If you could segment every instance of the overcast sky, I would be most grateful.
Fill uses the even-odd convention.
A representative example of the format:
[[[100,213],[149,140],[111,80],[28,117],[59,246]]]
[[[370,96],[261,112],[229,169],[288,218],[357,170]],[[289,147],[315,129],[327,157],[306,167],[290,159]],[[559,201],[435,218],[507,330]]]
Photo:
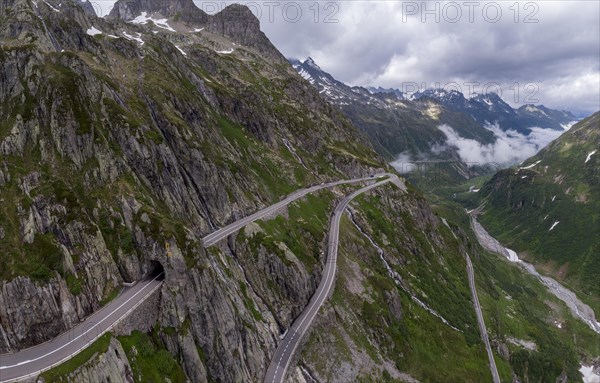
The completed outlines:
[[[261,27],[277,48],[287,56],[303,59],[310,56],[325,70],[338,79],[352,85],[391,87],[412,90],[415,83],[427,87],[456,83],[448,86],[462,90],[467,95],[471,89],[482,93],[487,84],[488,91],[500,88],[503,98],[515,106],[525,103],[543,104],[550,107],[570,110],[579,115],[590,114],[600,108],[600,1],[521,1],[515,7],[515,1],[428,1],[425,9],[422,1],[309,1],[261,1],[245,2],[261,20]],[[212,14],[229,2],[194,1],[201,8]]]

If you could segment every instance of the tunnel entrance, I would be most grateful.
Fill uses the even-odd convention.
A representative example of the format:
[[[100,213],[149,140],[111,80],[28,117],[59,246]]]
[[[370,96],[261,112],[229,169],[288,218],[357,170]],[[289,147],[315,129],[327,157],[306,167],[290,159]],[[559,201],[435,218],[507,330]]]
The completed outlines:
[[[160,262],[153,259],[150,263],[149,271],[147,275],[147,279],[153,279],[164,280],[165,276],[164,268]]]

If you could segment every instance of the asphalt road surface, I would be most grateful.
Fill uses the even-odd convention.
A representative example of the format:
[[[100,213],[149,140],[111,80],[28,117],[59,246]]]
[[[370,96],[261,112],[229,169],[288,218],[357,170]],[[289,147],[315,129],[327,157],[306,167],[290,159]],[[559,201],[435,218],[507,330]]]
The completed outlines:
[[[162,285],[163,272],[158,275],[139,282],[134,286],[125,288],[123,292],[115,299],[70,330],[47,342],[14,353],[0,354],[0,382],[4,383],[22,380],[35,376],[71,358],[87,347],[105,333],[110,330]]]
[[[47,370],[70,359],[87,347],[105,333],[109,331],[162,285],[163,272],[158,275],[139,282],[134,286],[125,288],[117,298],[70,330],[47,342],[14,353],[0,354],[0,383],[14,382],[34,377]],[[338,185],[377,180],[378,177],[388,176],[395,181],[398,177],[391,174],[383,173],[369,177],[325,183],[296,191],[283,200],[258,212],[233,223],[208,235],[204,239],[204,247],[212,245],[248,224],[271,214],[286,205],[308,194],[324,188],[330,188]],[[383,183],[381,182],[370,187]]]
[[[479,325],[480,332],[486,348],[493,380],[494,383],[501,383],[492,351],[489,340],[480,304],[476,290],[473,267],[469,256],[466,255],[467,268],[469,281],[470,286],[477,318]]]
[[[328,254],[322,278],[320,284],[306,307],[302,313],[294,322],[277,348],[272,358],[264,380],[265,383],[278,383],[283,382],[290,363],[304,335],[312,324],[318,311],[333,289],[335,276],[339,234],[339,226],[341,217],[348,204],[357,196],[369,190],[382,185],[388,182],[396,183],[397,177],[392,174],[388,174],[390,178],[373,184],[360,189],[346,197],[338,204],[334,212],[330,225],[328,245]]]
[[[209,247],[215,244],[221,240],[234,233],[250,223],[268,216],[273,213],[292,202],[308,194],[322,189],[329,188],[339,185],[346,184],[355,183],[372,180],[385,176],[397,178],[395,175],[386,173],[378,174],[371,177],[367,177],[348,180],[338,181],[317,185],[296,191],[289,195],[283,200],[253,214],[237,221],[214,232],[209,234],[203,238],[204,247]]]

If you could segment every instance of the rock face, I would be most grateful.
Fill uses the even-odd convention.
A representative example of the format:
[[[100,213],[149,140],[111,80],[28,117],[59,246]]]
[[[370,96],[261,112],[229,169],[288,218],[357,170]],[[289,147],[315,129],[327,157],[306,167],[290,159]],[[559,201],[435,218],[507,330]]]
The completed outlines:
[[[285,57],[274,47],[266,36],[260,29],[259,21],[248,7],[237,4],[230,5],[214,15],[209,15],[195,5],[192,0],[163,1],[159,0],[121,0],[116,2],[108,17],[110,19],[118,19],[126,21],[131,21],[143,13],[150,15],[157,15],[157,18],[172,18],[199,29],[204,29],[210,32],[224,37],[233,42],[255,50],[268,59],[273,63],[282,63],[286,61]]]
[[[3,285],[0,297],[0,317],[2,322],[0,329],[3,341],[1,351],[5,352],[19,346],[30,346],[47,340],[49,336],[55,336],[66,330],[78,321],[85,313],[80,303],[69,292],[64,281],[60,279],[44,286],[36,286],[29,278],[19,277]]]
[[[285,263],[273,254],[284,251],[250,246],[242,241],[232,248],[204,250],[201,238],[211,231],[278,200],[283,195],[309,184],[373,173],[385,167],[363,137],[290,68],[258,28],[258,22],[245,7],[233,6],[208,19],[199,10],[191,11],[190,2],[120,1],[109,20],[95,18],[74,2],[13,0],[1,3],[0,40],[0,352],[14,351],[48,340],[96,310],[121,289],[122,283],[139,280],[161,265],[167,274],[153,320],[163,344],[179,359],[190,381],[260,381],[279,337],[313,293],[321,268],[308,269],[289,248]],[[140,12],[163,13],[179,31],[175,33],[151,24],[137,25],[125,22]],[[108,376],[117,379],[113,367],[106,366]],[[319,232],[314,242],[316,247],[326,234]],[[148,330],[148,323],[130,325]]]
[[[106,352],[101,354],[97,355],[71,373],[66,377],[66,381],[70,383],[80,382],[101,383],[107,382],[116,383],[131,383],[135,381],[130,363],[121,344],[113,337]]]
[[[155,325],[158,319],[158,314],[160,310],[161,292],[157,290],[141,304],[128,316],[121,321],[112,331],[113,334],[117,336],[124,335],[129,335],[135,330],[147,333],[151,331],[153,326]]]
[[[150,14],[159,13],[163,16],[170,17],[179,16],[181,20],[187,23],[194,23],[201,24],[205,23],[209,20],[210,16],[200,9],[196,7],[192,0],[176,0],[172,1],[156,0],[122,0],[115,3],[107,18],[119,19],[128,21],[134,19],[143,12]]]

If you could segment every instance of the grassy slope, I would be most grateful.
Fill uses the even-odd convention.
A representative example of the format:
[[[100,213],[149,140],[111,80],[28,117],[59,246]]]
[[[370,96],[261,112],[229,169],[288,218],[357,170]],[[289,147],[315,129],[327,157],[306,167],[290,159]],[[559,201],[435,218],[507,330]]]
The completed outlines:
[[[498,173],[482,188],[480,198],[488,203],[480,222],[502,242],[520,252],[524,257],[572,288],[580,295],[595,303],[596,309],[600,308],[600,285],[597,280],[600,273],[600,179],[600,153],[591,157],[588,162],[584,162],[588,154],[600,147],[600,113],[577,124],[535,156],[525,162],[522,166],[537,165],[523,170],[508,169]],[[550,229],[555,222],[559,222],[551,232]]]
[[[579,320],[574,318],[564,303],[551,295],[539,281],[515,266],[496,255],[486,251],[479,246],[470,228],[469,219],[463,207],[473,208],[477,206],[480,196],[476,193],[467,193],[470,186],[479,187],[489,180],[490,176],[472,180],[461,185],[435,189],[436,194],[428,193],[427,197],[431,201],[435,211],[447,218],[451,225],[463,231],[470,242],[478,291],[489,333],[495,345],[501,343],[507,346],[512,356],[507,360],[496,358],[503,380],[511,375],[511,370],[522,378],[526,377],[532,381],[553,381],[564,372],[571,382],[582,381],[578,371],[580,361],[588,361],[592,358],[600,355],[600,337]],[[537,351],[529,351],[508,341],[507,338],[514,338],[536,342]],[[594,307],[593,301],[586,301]]]
[[[39,376],[44,379],[45,382],[57,382],[66,381],[68,375],[84,364],[90,361],[97,356],[106,352],[108,348],[111,338],[111,334],[107,333],[101,337],[80,353],[68,361],[49,370]]]
[[[174,358],[164,347],[155,330],[150,334],[145,334],[135,330],[130,336],[121,336],[118,338],[124,349],[127,357],[131,365],[133,374],[137,382],[162,382],[183,383],[188,380],[181,367]]]
[[[338,381],[340,372],[349,364],[360,370],[355,378],[359,381],[393,381],[394,371],[383,372],[382,367],[388,364],[394,370],[408,373],[423,382],[476,382],[490,380],[490,375],[483,346],[480,340],[468,289],[464,260],[449,230],[442,226],[428,231],[428,235],[422,234],[408,211],[389,211],[389,198],[397,198],[409,204],[414,203],[413,197],[402,197],[389,186],[383,194],[363,196],[354,203],[357,220],[368,227],[375,240],[391,258],[392,266],[419,297],[463,332],[457,332],[416,304],[405,291],[398,287],[389,276],[376,250],[345,216],[342,220],[338,277],[332,299],[325,306],[302,354],[302,359],[307,366],[325,380]],[[391,307],[393,302],[399,302],[401,313],[400,318]],[[443,249],[433,242],[435,236],[447,245]],[[420,213],[413,205],[415,214]]]

